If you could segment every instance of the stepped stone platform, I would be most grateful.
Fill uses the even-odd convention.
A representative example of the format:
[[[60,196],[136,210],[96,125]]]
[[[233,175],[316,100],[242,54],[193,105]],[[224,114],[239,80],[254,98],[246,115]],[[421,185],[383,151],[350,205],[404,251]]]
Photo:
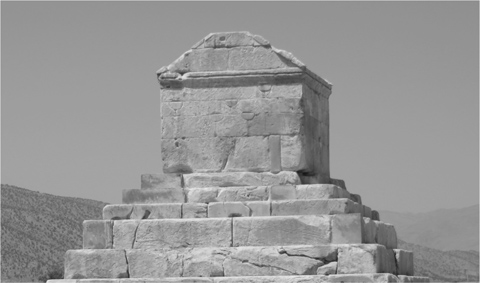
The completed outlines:
[[[83,222],[83,249],[66,251],[64,280],[48,280],[52,283],[190,282],[233,283],[281,282],[430,282],[427,277],[414,276],[413,252],[397,249],[397,236],[393,225],[380,221],[379,213],[363,203],[360,195],[348,192],[344,180],[330,178],[329,159],[329,98],[333,85],[312,72],[290,53],[276,48],[260,36],[244,32],[211,33],[175,61],[157,72],[161,90],[161,120],[163,172],[158,174],[142,174],[140,189],[123,190],[123,203],[104,206],[103,220],[88,220]]]

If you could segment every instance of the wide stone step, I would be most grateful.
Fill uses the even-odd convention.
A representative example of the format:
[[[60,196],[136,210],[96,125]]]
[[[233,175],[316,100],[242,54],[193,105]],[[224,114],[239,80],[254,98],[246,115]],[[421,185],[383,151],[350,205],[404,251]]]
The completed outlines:
[[[358,212],[350,214],[320,215],[280,216],[256,217],[206,218],[177,219],[111,220],[92,220],[84,222],[84,248],[146,249],[165,248],[206,247],[255,246],[294,245],[312,245],[335,244],[362,243],[364,238],[364,220]],[[373,230],[375,225],[370,225]]]
[[[152,188],[125,190],[123,193],[123,203],[171,203],[194,202],[206,203],[213,202],[240,201],[259,201],[274,200],[297,199],[318,199],[341,198],[349,198],[358,202],[359,199],[352,197],[348,191],[338,186],[330,184],[287,184],[285,185],[244,185],[228,186],[224,187],[220,186],[179,188],[157,188],[159,187]]]
[[[386,283],[395,282],[401,283],[404,282],[430,282],[428,277],[410,276],[396,276],[391,274],[380,273],[376,274],[361,274],[339,275],[329,275],[331,276],[319,275],[289,276],[259,276],[237,277],[215,277],[211,278],[197,277],[157,278],[131,278],[109,279],[62,279],[48,280],[47,283],[278,283],[313,283],[356,282]]]
[[[408,251],[393,249],[386,249],[383,245],[371,244],[354,244],[350,245],[320,245],[241,247],[211,247],[178,249],[162,248],[151,250],[136,249],[98,250],[68,250],[65,257],[65,278],[120,278],[124,277],[135,278],[188,277],[205,277],[278,276],[309,275],[354,274],[387,273],[406,275],[413,275],[413,254]]]
[[[381,244],[390,249],[397,249],[397,238],[395,228],[390,224],[361,217],[360,214],[336,214],[338,215],[308,216],[283,216],[231,218],[154,219],[150,220],[88,220],[83,222],[83,248],[88,249],[134,248],[155,247],[167,247],[171,243],[173,248],[193,246],[248,246],[273,245],[363,243]]]
[[[363,206],[343,197],[338,199],[312,199],[265,201],[227,202],[195,203],[150,204],[117,204],[105,206],[103,210],[103,220],[137,219],[202,218],[225,217],[245,217],[268,216],[293,215],[328,215],[337,214],[360,213],[364,216],[364,211]]]

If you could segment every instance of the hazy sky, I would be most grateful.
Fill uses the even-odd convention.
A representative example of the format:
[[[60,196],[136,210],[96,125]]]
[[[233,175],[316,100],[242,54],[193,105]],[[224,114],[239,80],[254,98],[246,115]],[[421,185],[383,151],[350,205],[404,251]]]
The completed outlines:
[[[168,65],[211,31],[248,31],[264,36],[273,46],[291,52],[314,72],[333,83],[333,92],[330,98],[331,176],[345,180],[349,191],[361,195],[364,203],[377,210],[421,212],[442,208],[459,208],[479,203],[479,6],[477,2],[67,2],[1,2],[1,182],[51,194],[95,199],[111,203],[121,203],[122,189],[140,188],[140,174],[161,172],[159,102],[159,87],[155,73],[161,66]]]

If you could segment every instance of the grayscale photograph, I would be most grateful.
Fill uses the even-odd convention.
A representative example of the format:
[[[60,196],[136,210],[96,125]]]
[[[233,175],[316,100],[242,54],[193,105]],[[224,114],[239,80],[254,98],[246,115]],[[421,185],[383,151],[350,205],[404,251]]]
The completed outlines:
[[[263,1],[259,2],[215,1],[1,1],[1,282],[96,283],[217,283],[479,282],[479,1],[353,1]]]

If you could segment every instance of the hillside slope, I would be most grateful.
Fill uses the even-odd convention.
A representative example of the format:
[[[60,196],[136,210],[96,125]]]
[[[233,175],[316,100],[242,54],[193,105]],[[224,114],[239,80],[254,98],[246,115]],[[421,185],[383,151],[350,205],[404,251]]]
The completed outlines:
[[[479,268],[479,251],[442,251],[413,244],[407,243],[401,240],[398,240],[398,247],[401,249],[413,251],[414,255],[414,263],[415,275],[420,276],[429,276],[432,282],[466,282],[468,273],[468,282],[479,282],[479,276],[478,272]]]
[[[462,250],[466,251],[471,250],[479,251],[479,204],[460,209],[443,209],[425,213],[404,213],[385,211],[380,211],[380,219],[385,222],[390,223],[394,225],[399,238],[407,242],[443,251],[452,250]]]
[[[66,250],[71,249],[78,249],[82,247],[82,221],[88,219],[101,219],[102,210],[106,203],[92,200],[57,196],[36,192],[13,186],[1,184],[1,281],[37,281],[39,277],[54,269],[63,268],[63,261]]]

